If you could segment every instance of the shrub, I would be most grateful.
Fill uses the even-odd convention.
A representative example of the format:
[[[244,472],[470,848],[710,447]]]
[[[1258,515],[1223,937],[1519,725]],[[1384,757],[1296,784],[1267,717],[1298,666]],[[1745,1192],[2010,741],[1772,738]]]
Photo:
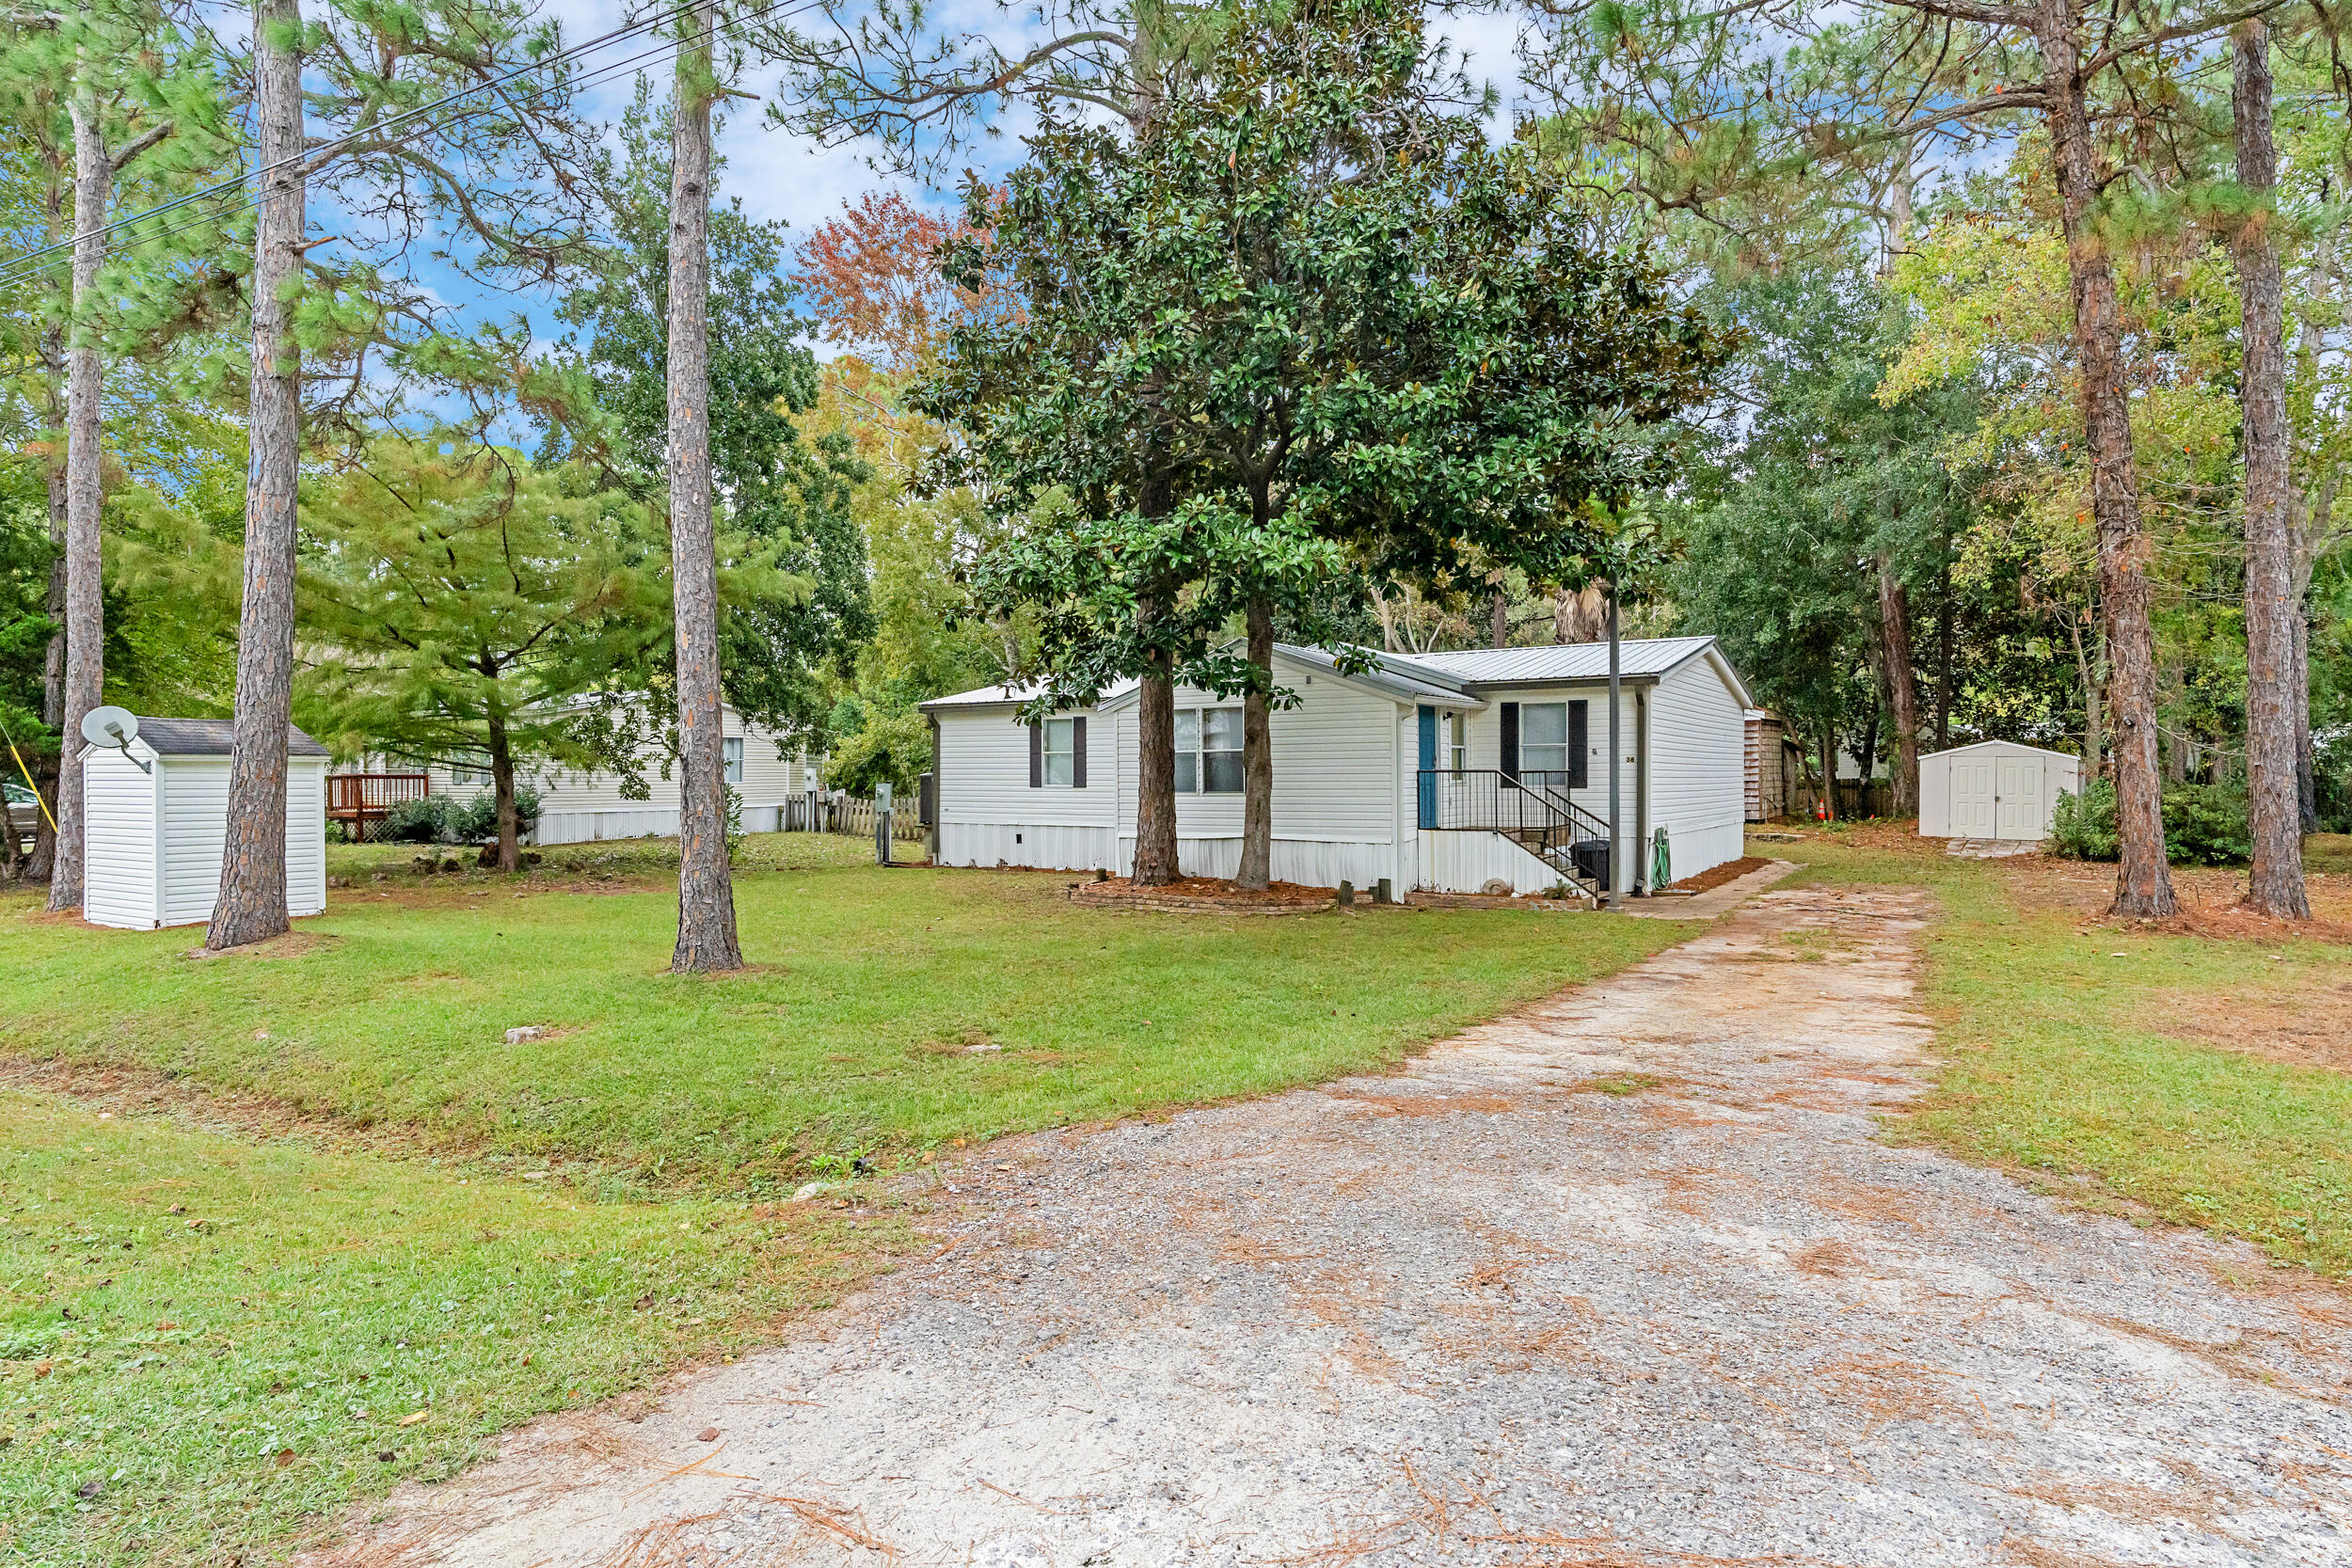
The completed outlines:
[[[431,844],[457,842],[450,832],[451,818],[457,803],[453,797],[446,795],[429,795],[397,803],[389,810],[376,834],[383,841]]]
[[[2179,785],[2167,791],[2163,804],[2168,857],[2174,864],[2242,864],[2251,858],[2251,843],[2248,799],[2243,789],[2233,785]]]
[[[901,796],[913,793],[920,774],[931,767],[931,743],[928,721],[920,712],[911,708],[893,713],[878,711],[869,713],[862,728],[839,740],[826,766],[826,783],[861,798],[873,796],[877,784],[888,781]]]
[[[399,803],[389,812],[378,833],[379,840],[448,845],[481,844],[496,841],[497,833],[496,792],[484,790],[464,800],[452,794],[431,795]],[[519,830],[527,832],[535,823],[541,805],[537,790],[518,784],[515,792]]]
[[[482,844],[495,842],[498,835],[497,804],[495,791],[485,790],[473,795],[453,816],[452,829],[456,836],[442,841],[447,843]],[[540,809],[540,798],[537,790],[518,783],[515,790],[516,806],[519,832],[528,832],[535,822]]]
[[[2120,842],[2116,832],[2114,786],[2110,781],[2095,781],[2080,793],[2063,792],[2058,795],[2054,811],[2052,828],[2046,842],[2052,853],[2062,857],[2089,861],[2114,861],[2120,857]]]
[[[2232,785],[2181,785],[2169,787],[2163,798],[2163,814],[2169,862],[2180,865],[2220,865],[2244,863],[2251,854],[2246,794]],[[2120,855],[2113,782],[2103,780],[2092,784],[2080,795],[2063,794],[2058,798],[2048,843],[2054,854],[2089,861],[2116,861]]]

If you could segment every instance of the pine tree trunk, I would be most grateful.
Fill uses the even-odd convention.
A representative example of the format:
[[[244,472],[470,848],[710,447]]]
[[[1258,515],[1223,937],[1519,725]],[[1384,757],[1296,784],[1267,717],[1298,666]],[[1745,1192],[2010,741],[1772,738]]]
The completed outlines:
[[[1252,598],[1247,609],[1247,653],[1264,689],[1250,690],[1244,699],[1244,816],[1242,844],[1233,886],[1248,890],[1264,890],[1270,883],[1271,818],[1273,778],[1270,740],[1271,687],[1274,642],[1270,605],[1263,598]]]
[[[1180,878],[1174,784],[1174,688],[1164,654],[1152,653],[1141,681],[1137,705],[1138,756],[1135,846],[1132,878],[1136,886],[1165,886]]]
[[[1950,749],[1950,725],[1954,694],[1954,610],[1950,585],[1949,566],[1947,562],[1938,611],[1938,650],[1937,711],[1935,724],[1935,746],[1938,751]]]
[[[1825,721],[1820,739],[1820,751],[1822,784],[1822,813],[1824,819],[1836,819],[1838,816],[1836,789],[1836,746],[1835,723]]]
[[[2289,688],[2295,676],[2293,624],[2301,612],[2293,592],[2281,265],[2265,213],[2241,227],[2231,243],[2242,296],[2242,396],[2245,460],[2245,604],[2248,670],[2246,766],[2251,852],[2248,904],[2254,911],[2280,919],[2309,919],[2311,912],[2303,874],[2294,705]],[[2234,38],[2233,106],[2238,182],[2249,191],[2269,192],[2277,183],[2268,28],[2261,19],[2240,24]]]
[[[681,769],[679,933],[671,969],[677,973],[736,970],[742,968],[727,852],[714,525],[709,450],[709,370],[707,330],[708,218],[711,166],[712,30],[718,19],[715,5],[697,5],[684,22],[690,34],[679,49],[674,90],[673,180],[669,240],[668,360],[670,500]]]
[[[105,247],[101,232],[111,207],[112,169],[101,132],[94,92],[78,82],[71,104],[75,149],[75,241],[72,260],[72,310],[67,347],[65,617],[66,654],[60,721],[64,748],[56,792],[57,834],[47,902],[53,912],[79,909],[83,901],[85,827],[81,727],[85,716],[103,702],[101,409],[102,375],[97,321],[97,278]]]
[[[48,578],[45,612],[54,628],[46,647],[43,677],[42,720],[50,729],[62,728],[66,660],[66,558],[67,509],[64,456],[66,352],[63,325],[55,321],[43,327],[39,341],[48,531],[55,553]],[[66,177],[54,143],[45,143],[42,155],[48,242],[60,244],[70,234],[65,203]],[[28,880],[47,882],[55,869],[56,843],[49,814],[37,811],[34,845],[24,873]],[[33,765],[36,790],[55,813],[56,759],[43,748],[25,759]]]
[[[294,52],[300,0],[254,0],[255,87],[260,162],[273,170],[263,178],[255,237],[247,509],[227,824],[219,893],[204,945],[215,952],[265,940],[290,930],[286,889],[286,805],[294,641],[301,359],[292,330],[293,293],[298,287],[306,191],[297,161],[304,152],[300,63]]]
[[[1877,562],[1877,579],[1890,715],[1895,743],[1891,816],[1915,818],[1918,813],[1918,705],[1915,671],[1913,663],[1907,591],[1889,558],[1882,555]]]
[[[2081,56],[2072,0],[2040,0],[2035,18],[2054,166],[2062,209],[2086,433],[2092,462],[2092,498],[2100,586],[2110,666],[2107,679],[2121,861],[2110,913],[2126,918],[2167,918],[2178,909],[2166,858],[2157,751],[2157,704],[2147,564],[2152,550],[2140,518],[2117,293],[2104,238],[2094,228],[2099,179],[2096,152],[2080,79]]]
[[[2306,834],[2317,832],[2315,755],[2311,730],[2309,660],[2309,620],[2299,594],[2291,625],[2291,669],[2287,685],[2295,736],[2299,820]]]
[[[519,831],[516,800],[516,777],[511,745],[503,717],[494,712],[488,717],[486,737],[493,782],[497,821],[496,870],[512,875],[520,869]]]

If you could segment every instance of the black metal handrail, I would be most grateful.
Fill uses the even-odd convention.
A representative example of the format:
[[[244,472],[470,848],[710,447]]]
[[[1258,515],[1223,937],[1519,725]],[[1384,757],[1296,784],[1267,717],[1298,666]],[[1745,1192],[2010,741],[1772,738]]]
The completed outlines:
[[[1490,831],[1517,838],[1541,838],[1565,844],[1582,839],[1605,839],[1609,833],[1604,820],[1574,800],[1567,774],[1524,770],[1515,776],[1497,769],[1424,768],[1418,771],[1419,817],[1422,828],[1438,831]]]

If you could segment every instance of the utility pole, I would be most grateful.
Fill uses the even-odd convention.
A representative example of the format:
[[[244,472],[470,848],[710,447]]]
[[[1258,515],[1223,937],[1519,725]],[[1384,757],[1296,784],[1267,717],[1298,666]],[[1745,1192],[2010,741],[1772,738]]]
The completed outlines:
[[[1609,815],[1608,889],[1606,906],[1613,909],[1620,908],[1624,858],[1620,844],[1621,782],[1620,699],[1621,695],[1621,663],[1617,584],[1613,575],[1610,580],[1607,620],[1609,649]]]

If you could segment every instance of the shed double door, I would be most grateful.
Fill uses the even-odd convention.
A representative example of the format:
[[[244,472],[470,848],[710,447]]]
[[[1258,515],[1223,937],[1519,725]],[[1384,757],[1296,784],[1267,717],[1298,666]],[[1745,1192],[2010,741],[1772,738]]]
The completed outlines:
[[[2040,757],[2003,757],[1995,760],[1995,802],[1994,837],[2008,840],[2040,839],[2047,825],[2042,798],[2042,763]]]

